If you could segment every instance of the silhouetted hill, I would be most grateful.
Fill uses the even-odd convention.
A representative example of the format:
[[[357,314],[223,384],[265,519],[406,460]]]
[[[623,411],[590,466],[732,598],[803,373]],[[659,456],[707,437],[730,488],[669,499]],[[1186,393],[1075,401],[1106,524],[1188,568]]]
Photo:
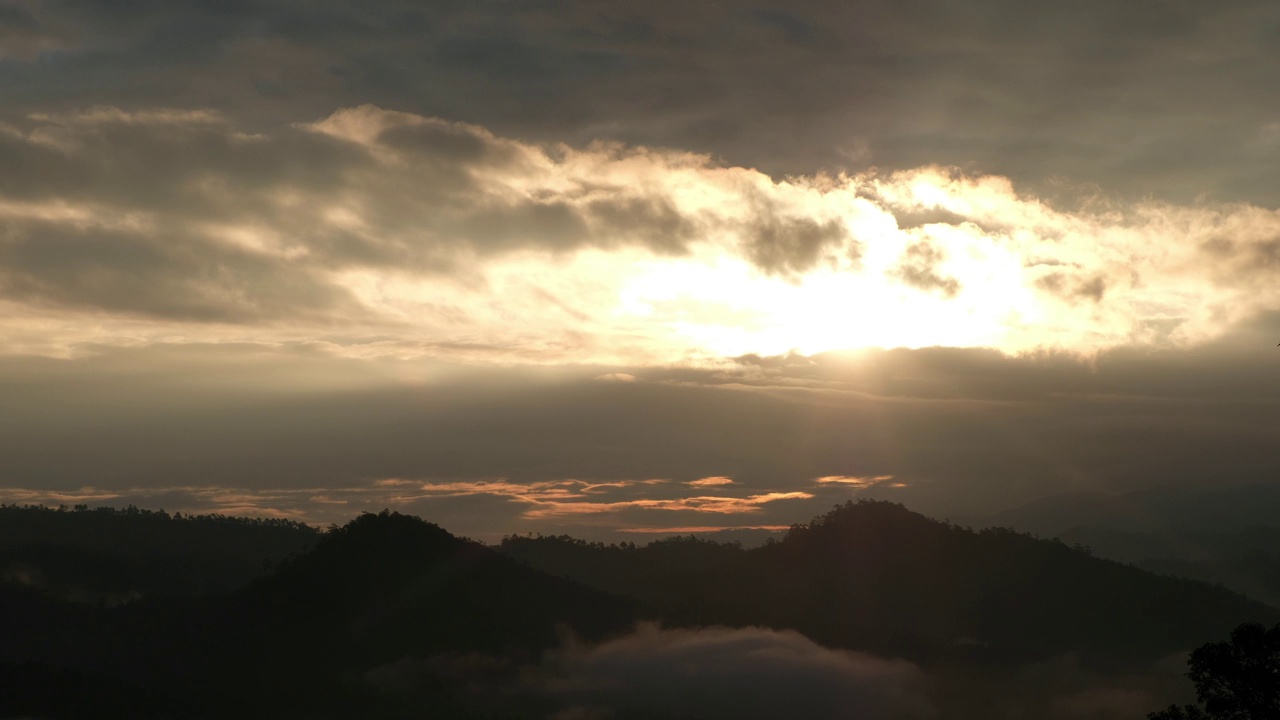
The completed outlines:
[[[58,682],[100,683],[104,678],[149,692],[152,705],[179,704],[190,714],[205,717],[382,717],[419,716],[425,706],[443,717],[463,716],[467,688],[451,681],[458,659],[478,654],[500,657],[513,664],[528,661],[570,634],[594,640],[632,628],[637,618],[636,603],[527,568],[497,552],[412,517],[385,512],[365,515],[325,534],[310,552],[289,559],[274,573],[232,593],[201,598],[155,597],[111,608],[65,602],[18,586],[0,594],[0,631],[13,641],[0,652],[0,661]]]
[[[182,516],[132,507],[121,509],[80,505],[72,509],[35,506],[0,506],[0,581],[35,587],[59,597],[80,601],[116,603],[154,593],[193,594],[232,590],[267,572],[285,558],[304,551],[316,543],[322,532],[302,523],[287,520],[239,518],[216,515]]]
[[[933,681],[942,719],[1005,716],[1044,717],[1069,692],[1090,692],[1115,669],[1134,676],[1151,670],[1147,662],[1218,638],[1242,621],[1276,622],[1277,611],[1210,585],[1153,575],[1067,546],[1003,530],[975,532],[926,518],[895,504],[866,502],[842,506],[758,549],[687,538],[613,547],[563,537],[506,539],[503,554],[415,518],[384,511],[327,531],[309,548],[235,591],[179,595],[153,594],[119,604],[79,602],[30,583],[0,582],[0,692],[0,717],[311,718],[547,718],[572,709],[572,693],[586,690],[555,673],[590,671],[626,684],[632,665],[619,652],[636,652],[650,675],[668,655],[721,664],[722,644],[750,640],[799,649],[853,674],[890,665],[827,651],[805,639],[760,631],[700,631],[704,625],[759,626],[797,630],[822,645],[914,660]],[[593,649],[564,639],[600,640],[629,631],[637,620],[651,615],[689,633],[633,635]],[[1047,691],[1044,672],[1059,686]],[[1158,680],[1138,684],[1158,692]]]
[[[503,552],[533,567],[554,575],[568,577],[612,593],[634,597],[653,607],[663,608],[668,618],[704,619],[708,623],[725,622],[716,608],[741,602],[740,593],[756,594],[760,590],[747,582],[750,572],[748,552],[736,543],[721,543],[689,535],[660,539],[643,546],[631,544],[615,545],[584,541],[565,535],[555,536],[508,536],[499,546]]]
[[[313,626],[340,623],[351,629],[344,641],[372,661],[393,659],[407,647],[420,651],[486,651],[535,650],[555,644],[561,637],[558,625],[591,639],[629,626],[635,619],[636,604],[527,567],[483,545],[454,536],[439,527],[414,517],[387,512],[367,514],[326,534],[311,552],[289,560],[274,574],[257,581],[233,597],[233,608],[244,616],[244,622],[261,624],[263,632],[278,636],[297,628],[296,642],[303,642]]]
[[[616,592],[629,593],[660,606],[670,620],[683,624],[721,623],[793,628],[824,644],[903,656],[927,663],[969,660],[1000,663],[1025,662],[1070,653],[1120,662],[1151,660],[1193,647],[1225,633],[1241,621],[1256,619],[1269,623],[1280,617],[1274,609],[1204,583],[1157,576],[1139,569],[1094,557],[1078,549],[1001,529],[976,532],[926,518],[895,504],[868,501],[842,506],[808,524],[794,527],[782,541],[749,550],[690,541],[634,549],[583,544],[562,538],[506,538],[502,550],[537,567]]]
[[[269,678],[260,691],[270,693],[282,683],[306,689],[321,677],[350,679],[409,658],[423,659],[444,654],[484,653],[527,661],[566,638],[566,633],[592,640],[630,629],[637,619],[637,604],[524,566],[483,545],[456,536],[414,517],[385,512],[361,517],[327,534],[311,552],[288,561],[273,575],[256,582],[234,597],[232,607],[245,638],[260,643],[240,680],[246,686]],[[233,658],[241,650],[229,647]]]

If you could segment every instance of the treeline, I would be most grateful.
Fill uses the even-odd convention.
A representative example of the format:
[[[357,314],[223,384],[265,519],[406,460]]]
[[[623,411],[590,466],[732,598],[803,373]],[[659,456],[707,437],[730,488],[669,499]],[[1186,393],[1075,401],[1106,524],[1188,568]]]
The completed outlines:
[[[0,507],[0,581],[37,589],[68,600],[115,603],[155,593],[190,594],[223,591],[238,587],[267,571],[286,558],[304,551],[316,543],[323,532],[304,523],[288,520],[233,517],[217,514],[186,515],[130,506],[123,508],[76,506],[4,505]]]
[[[538,672],[560,673],[594,642],[628,633],[638,621],[657,620],[668,628],[757,627],[795,630],[826,648],[856,650],[915,662],[936,684],[934,695],[942,720],[1000,716],[1051,717],[1062,693],[1089,690],[1092,679],[1147,672],[1159,660],[1221,637],[1243,621],[1277,622],[1278,611],[1211,585],[1166,577],[1091,556],[1071,546],[1001,529],[975,531],[930,519],[888,502],[846,504],[789,531],[781,540],[755,548],[686,536],[640,544],[587,542],[566,536],[508,536],[497,549],[468,541],[420,519],[388,512],[367,514],[327,533],[294,523],[232,519],[199,521],[140,510],[0,508],[0,534],[51,540],[38,548],[63,555],[48,567],[66,569],[82,583],[108,584],[113,573],[142,583],[160,576],[159,555],[188,565],[203,552],[245,553],[257,539],[271,538],[280,561],[238,570],[252,578],[229,590],[172,592],[173,584],[117,602],[78,602],[53,586],[9,576],[0,590],[0,716],[261,717],[551,717],[574,709],[561,703],[555,681],[531,696],[529,682]],[[1054,668],[1067,657],[1082,679],[1030,677],[1028,668]],[[96,556],[86,545],[107,532],[119,534]],[[1158,689],[1158,678],[1145,685],[1163,705],[1179,699]],[[10,517],[29,523],[24,536],[3,521]],[[194,563],[207,585],[217,572]]]
[[[217,513],[197,514],[176,512],[171,515],[163,509],[155,510],[140,508],[133,504],[120,508],[106,506],[92,507],[87,504],[76,504],[69,507],[64,504],[53,507],[41,504],[0,504],[0,519],[20,521],[24,518],[46,514],[89,513],[98,517],[116,517],[121,516],[133,519],[142,518],[203,523],[228,524],[243,527],[276,527],[307,531],[315,531],[312,527],[303,522],[282,518],[263,518],[232,516]]]
[[[1277,610],[1203,583],[1155,575],[1121,563],[1100,559],[1077,547],[1000,528],[975,531],[925,517],[894,503],[866,501],[842,505],[806,524],[793,526],[782,540],[753,549],[686,538],[636,548],[585,543],[562,537],[507,537],[500,549],[536,568],[612,592],[637,597],[660,608],[668,620],[688,625],[721,624],[793,628],[826,645],[862,649],[924,662],[1030,662],[1070,653],[1118,661],[1152,661],[1226,633],[1243,619],[1280,620]]]
[[[570,636],[590,641],[629,631],[640,617],[635,603],[532,570],[486,546],[460,538],[418,518],[387,512],[365,515],[321,535],[313,547],[280,563],[269,573],[231,592],[181,597],[157,595],[110,607],[68,602],[0,583],[0,712],[0,717],[261,718],[296,717],[325,718],[546,718],[557,710],[547,699],[517,695],[520,668]],[[505,691],[491,692],[497,682]]]

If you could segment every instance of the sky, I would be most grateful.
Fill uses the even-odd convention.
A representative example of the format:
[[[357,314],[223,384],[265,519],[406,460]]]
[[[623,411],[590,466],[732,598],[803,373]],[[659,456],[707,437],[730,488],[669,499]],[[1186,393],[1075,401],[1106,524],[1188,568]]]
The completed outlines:
[[[521,0],[450,2],[0,0],[0,502],[122,505],[295,518],[324,525],[388,506],[482,540],[537,531],[636,541],[675,531],[782,529],[859,496],[894,499],[939,517],[984,515],[1064,492],[1121,492],[1167,485],[1269,482],[1280,469],[1280,95],[1280,7],[1268,2],[822,1],[706,3]]]

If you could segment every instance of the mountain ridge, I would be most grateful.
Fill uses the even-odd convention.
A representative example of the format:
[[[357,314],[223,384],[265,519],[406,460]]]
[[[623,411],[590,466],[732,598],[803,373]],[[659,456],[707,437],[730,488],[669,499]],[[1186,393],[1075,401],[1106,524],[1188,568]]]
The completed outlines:
[[[0,713],[80,717],[89,713],[39,705],[41,696],[116,687],[135,717],[415,717],[428,707],[439,717],[546,718],[568,709],[563,691],[574,683],[555,674],[591,661],[593,648],[649,648],[668,637],[690,649],[743,636],[767,643],[807,643],[812,653],[869,653],[936,678],[943,719],[985,717],[1000,697],[1018,698],[1019,707],[1051,707],[1053,699],[1026,675],[1028,668],[1066,663],[1091,677],[1139,677],[1164,658],[1218,637],[1241,621],[1280,621],[1280,611],[1204,583],[1163,577],[1092,556],[1082,548],[1002,529],[974,531],[920,515],[892,502],[849,503],[791,529],[783,539],[753,549],[689,537],[611,546],[566,537],[509,537],[496,548],[461,538],[419,518],[391,512],[368,513],[325,533],[309,548],[235,590],[194,594],[153,594],[115,605],[67,600],[42,587],[0,582],[0,682],[47,690],[12,696],[28,704],[17,707],[0,697]],[[680,634],[632,636],[637,623],[651,619]],[[1156,680],[1145,681],[1161,702],[1170,698]]]

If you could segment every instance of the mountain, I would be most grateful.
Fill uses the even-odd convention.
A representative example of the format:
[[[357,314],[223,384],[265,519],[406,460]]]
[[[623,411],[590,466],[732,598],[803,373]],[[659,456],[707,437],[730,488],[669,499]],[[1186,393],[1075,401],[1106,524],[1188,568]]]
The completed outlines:
[[[636,596],[662,609],[673,623],[759,625],[796,629],[824,645],[865,650],[929,664],[964,662],[1027,663],[1070,653],[1117,662],[1149,662],[1217,638],[1244,620],[1280,621],[1280,612],[1231,592],[1199,582],[1159,576],[1123,564],[1094,557],[1079,549],[1002,529],[973,531],[930,519],[892,503],[867,501],[846,504],[806,525],[794,527],[782,541],[749,550],[693,540],[635,548],[594,546],[561,538],[508,537],[502,544],[503,551],[535,567],[611,591]]]
[[[274,572],[235,592],[198,597],[151,597],[114,608],[71,603],[10,586],[1,597],[0,633],[10,640],[0,652],[0,664],[40,670],[49,682],[69,682],[48,667],[96,687],[107,677],[121,686],[146,689],[155,707],[180,707],[182,713],[202,717],[355,716],[398,717],[432,707],[440,717],[464,716],[466,686],[454,682],[458,664],[470,657],[502,658],[514,667],[571,636],[595,640],[632,628],[640,614],[636,603],[530,569],[488,548],[411,517],[385,512],[365,515],[325,534],[310,551],[286,561]],[[498,666],[491,674],[500,675],[511,668]]]
[[[879,501],[844,505],[756,549],[688,537],[612,547],[563,537],[509,537],[498,550],[454,536],[436,525],[392,512],[368,514],[319,535],[312,545],[235,589],[149,594],[115,604],[10,579],[0,583],[0,717],[261,718],[568,718],[588,707],[613,707],[616,717],[645,717],[643,699],[675,681],[694,699],[711,679],[726,693],[747,683],[777,689],[772,701],[787,707],[787,693],[831,692],[854,703],[918,692],[940,720],[986,717],[1121,718],[1128,710],[1089,711],[1090,703],[1117,701],[1148,709],[1181,700],[1182,670],[1165,671],[1166,658],[1223,636],[1241,621],[1276,622],[1277,610],[1203,583],[1164,577],[1093,556],[1078,548],[1001,529],[974,532]],[[110,521],[166,528],[166,522],[139,514]],[[632,632],[646,618],[665,627]]]
[[[1280,485],[1272,483],[1227,483],[1223,482],[1158,486],[1125,493],[1081,492],[1053,495],[1001,513],[974,520],[983,524],[1017,528],[1022,531],[1052,537],[1074,527],[1103,526],[1146,535],[1179,528],[1210,532],[1222,532],[1244,527],[1274,525],[1280,514]]]
[[[196,594],[233,590],[262,575],[286,558],[305,551],[319,540],[322,531],[299,522],[279,519],[256,519],[209,515],[177,515],[131,507],[120,509],[79,505],[73,509],[7,505],[0,507],[0,580],[34,587],[65,599],[113,604],[153,594]]]
[[[1270,484],[1204,484],[1161,487],[1123,494],[1081,493],[1052,496],[980,521],[1007,526],[1046,537],[1058,537],[1069,544],[1086,546],[1099,556],[1136,565],[1153,572],[1191,578],[1224,586],[1274,606],[1280,606],[1280,520],[1280,487]]]

